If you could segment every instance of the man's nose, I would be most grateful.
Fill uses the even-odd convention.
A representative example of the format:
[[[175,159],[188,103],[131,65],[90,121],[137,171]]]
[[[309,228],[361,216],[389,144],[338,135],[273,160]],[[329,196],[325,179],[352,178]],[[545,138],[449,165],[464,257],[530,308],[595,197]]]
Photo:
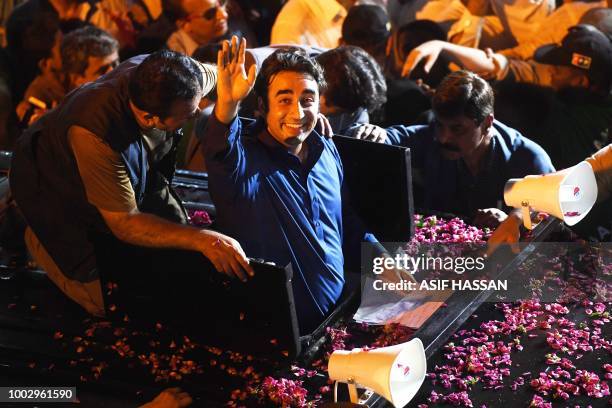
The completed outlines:
[[[298,101],[294,103],[293,103],[292,107],[291,112],[292,117],[300,119],[304,116],[304,110],[299,101]]]
[[[448,129],[443,126],[438,126],[438,127],[435,132],[435,137],[437,141],[441,144],[447,144],[451,139],[451,133]]]

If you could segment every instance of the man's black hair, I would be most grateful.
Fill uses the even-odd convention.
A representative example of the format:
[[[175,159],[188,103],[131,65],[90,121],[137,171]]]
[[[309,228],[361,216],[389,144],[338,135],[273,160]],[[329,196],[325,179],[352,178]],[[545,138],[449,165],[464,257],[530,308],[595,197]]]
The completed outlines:
[[[474,120],[479,126],[488,115],[493,114],[494,108],[494,95],[491,86],[483,79],[477,75],[469,71],[462,70],[451,73],[444,78],[436,90],[432,102],[433,109],[436,115],[448,118],[464,115]]]
[[[361,48],[352,46],[341,46],[318,55],[316,59],[324,70],[327,87],[325,98],[329,105],[332,105],[351,113],[359,108],[366,108],[370,113],[380,108],[386,101],[386,83],[380,67],[373,57]]]
[[[288,71],[300,73],[308,75],[317,83],[319,90],[319,94],[323,93],[326,87],[326,83],[322,67],[313,59],[300,49],[295,47],[290,47],[277,50],[265,59],[259,72],[254,86],[257,96],[261,98],[263,106],[264,112],[267,112],[269,107],[268,92],[268,88],[275,75],[281,72]]]
[[[133,72],[129,84],[129,97],[136,107],[150,114],[156,115],[163,119],[171,115],[175,102],[192,100],[195,96],[202,92],[203,86],[203,79],[200,69],[193,60],[182,54],[167,50],[160,50],[148,56]]]
[[[88,66],[89,57],[103,58],[119,50],[119,43],[107,32],[99,28],[92,26],[88,26],[76,30],[66,34],[62,40],[61,49],[62,68],[64,72],[69,73],[84,74]]]

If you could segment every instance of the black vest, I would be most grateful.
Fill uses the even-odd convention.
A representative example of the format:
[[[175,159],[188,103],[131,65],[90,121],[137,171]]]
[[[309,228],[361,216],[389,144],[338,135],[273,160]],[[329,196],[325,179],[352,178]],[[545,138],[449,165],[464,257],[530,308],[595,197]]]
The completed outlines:
[[[69,278],[85,283],[97,279],[96,262],[92,240],[92,234],[109,231],[97,209],[88,203],[85,191],[68,138],[68,129],[72,126],[79,126],[88,130],[102,139],[115,151],[121,154],[139,207],[143,202],[147,180],[147,153],[140,130],[129,106],[128,85],[130,75],[146,56],[137,56],[123,63],[113,71],[94,82],[86,84],[67,95],[62,103],[31,126],[18,140],[13,157],[10,176],[11,191],[28,224],[60,269]],[[174,170],[174,154],[176,149],[172,148],[160,169],[163,176],[170,180]],[[181,133],[175,132],[173,141],[176,146]]]

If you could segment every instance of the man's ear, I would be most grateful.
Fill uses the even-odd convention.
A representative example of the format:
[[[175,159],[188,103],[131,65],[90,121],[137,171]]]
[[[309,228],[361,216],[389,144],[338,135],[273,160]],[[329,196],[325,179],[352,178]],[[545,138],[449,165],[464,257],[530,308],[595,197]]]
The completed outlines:
[[[44,58],[40,60],[39,61],[37,65],[41,72],[46,72],[48,67],[51,63],[51,59],[49,58]]]
[[[263,98],[260,96],[257,97],[258,109],[262,116],[266,114],[267,112],[267,111]]]
[[[489,130],[493,124],[494,118],[493,112],[492,114],[491,112],[483,121],[483,133],[488,133]]]
[[[185,19],[177,19],[175,22],[176,27],[185,31],[189,31],[187,30],[191,27],[190,26],[189,20]]]
[[[179,31],[180,30],[181,30],[189,34],[193,33],[192,32],[192,24],[189,18],[185,18],[183,19],[179,19],[175,21],[175,25]]]
[[[157,118],[155,115],[142,111],[139,112],[140,119],[142,123],[141,124],[144,128],[149,129],[155,127],[158,122]]]
[[[200,110],[204,110],[205,109],[209,106],[215,103],[214,101],[206,97],[202,97],[198,105],[198,107]]]
[[[160,121],[159,117],[155,115],[149,113],[145,113],[143,116],[143,118],[148,128],[150,126],[155,128]]]

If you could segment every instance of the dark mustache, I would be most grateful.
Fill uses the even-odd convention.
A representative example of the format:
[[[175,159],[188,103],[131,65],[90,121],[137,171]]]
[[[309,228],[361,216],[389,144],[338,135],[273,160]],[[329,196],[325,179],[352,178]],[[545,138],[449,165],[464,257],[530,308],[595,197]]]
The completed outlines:
[[[460,149],[456,146],[449,144],[439,144],[439,145],[442,149],[454,152],[460,152]]]

